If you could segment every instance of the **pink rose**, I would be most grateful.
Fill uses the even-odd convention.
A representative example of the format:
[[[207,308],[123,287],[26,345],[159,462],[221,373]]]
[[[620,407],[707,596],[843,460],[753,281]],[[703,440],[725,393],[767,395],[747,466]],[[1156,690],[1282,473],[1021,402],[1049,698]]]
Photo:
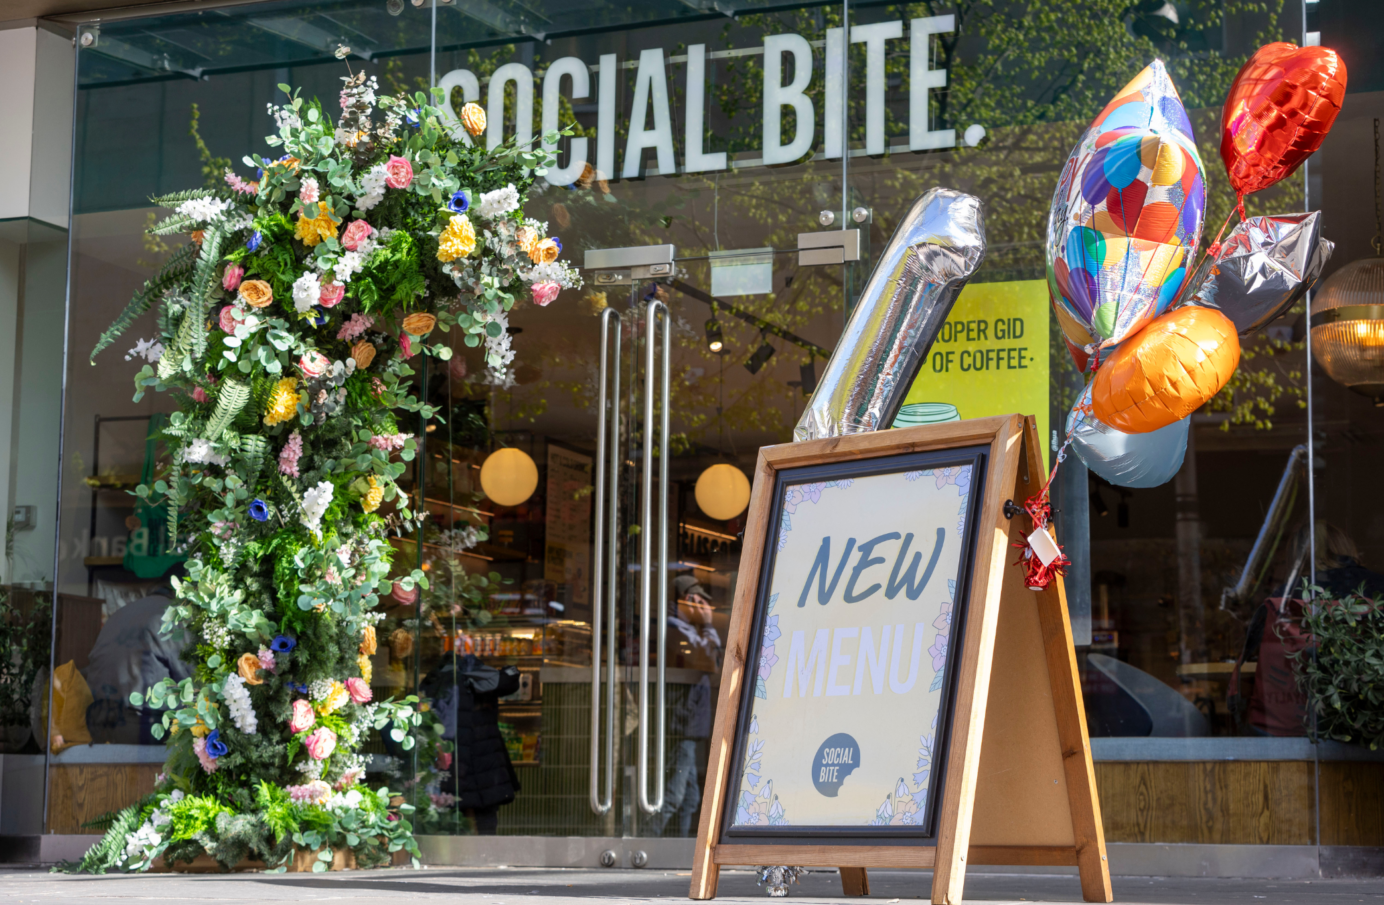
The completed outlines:
[[[365,220],[353,220],[343,232],[340,240],[343,247],[350,251],[357,251],[360,246],[375,231]],[[394,187],[401,188],[407,186],[411,177],[411,167],[408,171],[409,175],[402,184]],[[401,161],[405,168],[409,167],[408,161],[398,158],[393,158]]]
[[[452,754],[449,752],[440,752],[437,757],[436,765],[438,769],[444,771],[449,769],[452,763]]]
[[[236,327],[240,322],[236,315],[238,312],[235,306],[231,305],[227,305],[221,309],[218,320],[220,328],[224,332],[228,334],[233,333]]]
[[[345,680],[345,686],[353,702],[357,704],[362,704],[368,702],[372,699],[372,692],[368,684],[361,678],[352,677]]]
[[[324,727],[320,727],[305,739],[305,746],[311,758],[318,760],[323,760],[329,757],[335,749],[337,742],[337,736],[331,730]]]
[[[311,728],[316,722],[316,716],[310,701],[300,699],[293,702],[292,713],[289,724],[290,730],[295,734]]]
[[[460,355],[456,355],[449,361],[448,368],[449,374],[452,379],[460,381],[466,377],[467,373],[466,361]]]
[[[226,291],[233,291],[237,290],[243,278],[245,271],[243,267],[238,264],[232,263],[226,267],[223,277],[222,283],[223,287]]]
[[[193,743],[194,752],[198,759],[203,770],[207,773],[215,773],[219,767],[215,758],[210,757],[206,752],[206,742],[204,738],[194,738]],[[55,745],[60,742],[60,737],[55,736]]]
[[[341,302],[344,296],[344,285],[336,282],[324,282],[320,284],[319,302],[323,307],[330,308]]]
[[[562,286],[555,282],[543,282],[534,284],[531,288],[534,304],[541,307],[545,307],[557,298]]]
[[[406,159],[392,154],[385,166],[386,174],[386,185],[395,189],[403,189],[408,187],[413,177],[413,172],[410,162]]]
[[[306,353],[300,358],[299,366],[304,375],[310,379],[318,378],[327,372],[331,366],[330,360],[320,352],[314,350]]]
[[[419,590],[416,586],[411,590],[405,589],[401,583],[395,581],[391,595],[395,601],[403,605],[412,605],[418,600]]]
[[[208,397],[202,387],[199,386],[194,388],[191,395],[196,402],[201,403],[205,403],[208,401]]]
[[[405,359],[410,358],[414,354],[411,345],[411,340],[409,334],[405,332],[401,332],[399,336],[400,349],[402,354]]]

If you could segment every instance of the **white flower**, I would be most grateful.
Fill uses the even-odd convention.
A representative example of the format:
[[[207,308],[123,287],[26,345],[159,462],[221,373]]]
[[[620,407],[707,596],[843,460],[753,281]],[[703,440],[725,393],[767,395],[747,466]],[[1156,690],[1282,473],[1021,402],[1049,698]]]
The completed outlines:
[[[340,794],[332,797],[330,801],[329,807],[334,810],[339,810],[354,809],[359,807],[363,799],[361,792],[357,789],[352,788],[344,794]]]
[[[139,339],[135,347],[128,351],[124,359],[128,361],[140,356],[150,363],[157,363],[166,349],[160,341]]]
[[[357,251],[345,251],[337,260],[333,269],[337,283],[348,283],[352,275],[361,271],[364,261],[364,255]]]
[[[507,313],[502,310],[493,314],[482,313],[479,318],[483,322],[493,322],[501,326],[497,336],[487,335],[485,343],[486,363],[490,371],[487,382],[497,386],[510,387],[514,384],[507,370],[516,355],[511,347],[508,326]]]
[[[280,133],[284,133],[286,128],[301,128],[301,118],[289,108],[279,107],[270,102],[267,106],[269,114],[273,116],[276,122],[276,126]]]
[[[233,673],[226,678],[222,691],[222,697],[226,702],[233,722],[240,731],[248,735],[257,734],[257,719],[244,679],[238,674]]]
[[[357,199],[356,206],[363,211],[368,211],[378,204],[383,198],[386,190],[386,171],[383,164],[378,164],[361,176],[359,182],[360,193]]]
[[[293,294],[295,309],[300,313],[305,313],[311,310],[319,301],[321,290],[319,277],[315,274],[308,271],[298,278],[293,285]]]
[[[228,458],[222,454],[216,453],[210,441],[202,438],[193,438],[183,450],[183,459],[184,463],[201,464],[211,464],[222,466],[228,463]]]
[[[222,219],[226,211],[232,207],[232,201],[213,198],[194,198],[180,204],[176,209],[177,213],[191,217],[196,223],[207,223],[216,222]]]
[[[302,506],[303,510],[302,523],[315,533],[319,532],[321,520],[333,499],[334,487],[330,482],[323,481],[304,493]]]
[[[503,188],[484,193],[480,197],[478,208],[478,212],[481,217],[494,219],[519,208],[519,196],[516,187],[511,183]]]
[[[581,288],[582,282],[580,275],[564,261],[537,264],[527,271],[520,270],[519,274],[522,279],[531,284],[546,282],[552,282],[557,283],[565,289],[572,289]]]

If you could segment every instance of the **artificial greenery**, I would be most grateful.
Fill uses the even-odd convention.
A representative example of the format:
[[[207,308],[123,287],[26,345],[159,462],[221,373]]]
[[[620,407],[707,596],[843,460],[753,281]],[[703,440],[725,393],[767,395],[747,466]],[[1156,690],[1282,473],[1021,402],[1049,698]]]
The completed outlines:
[[[0,587],[0,727],[25,726],[29,724],[34,683],[38,673],[48,663],[51,629],[51,608],[47,594],[41,592],[19,598],[12,589]]]
[[[1368,746],[1372,751],[1384,745],[1384,602],[1358,593],[1338,599],[1320,587],[1308,586],[1306,592],[1315,605],[1303,616],[1303,627],[1312,640],[1306,649],[1292,654],[1299,684],[1307,696],[1317,737]]]

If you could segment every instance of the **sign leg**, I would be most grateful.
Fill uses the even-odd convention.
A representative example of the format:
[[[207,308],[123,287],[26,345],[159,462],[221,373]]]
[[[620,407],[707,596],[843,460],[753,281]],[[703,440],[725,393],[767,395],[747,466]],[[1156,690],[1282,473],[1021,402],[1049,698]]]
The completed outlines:
[[[844,896],[851,897],[868,896],[870,891],[866,867],[838,867]]]

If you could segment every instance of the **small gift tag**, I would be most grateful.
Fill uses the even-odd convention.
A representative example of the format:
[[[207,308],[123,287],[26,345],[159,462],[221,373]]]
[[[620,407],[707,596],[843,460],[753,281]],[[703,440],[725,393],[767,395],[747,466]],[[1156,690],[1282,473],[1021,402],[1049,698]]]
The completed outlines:
[[[1061,550],[1046,529],[1040,528],[1027,537],[1029,545],[1045,567],[1049,565],[1061,556]]]

